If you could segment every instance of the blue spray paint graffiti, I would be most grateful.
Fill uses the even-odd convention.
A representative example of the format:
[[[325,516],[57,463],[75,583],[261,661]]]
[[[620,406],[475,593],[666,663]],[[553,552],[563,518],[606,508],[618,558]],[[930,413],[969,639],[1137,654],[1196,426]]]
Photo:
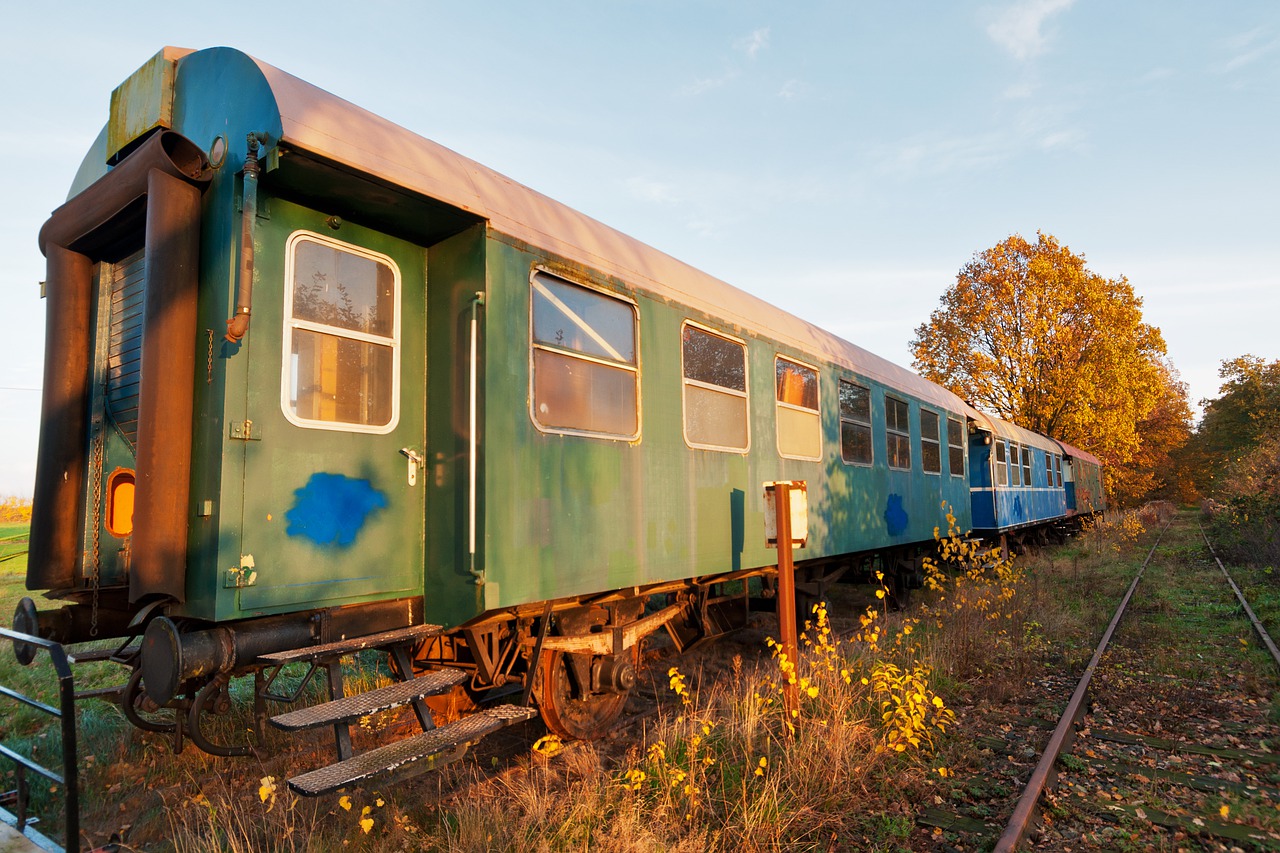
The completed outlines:
[[[889,494],[884,516],[889,534],[896,536],[906,531],[909,520],[908,515],[903,506],[902,496],[895,494]]]
[[[314,473],[303,488],[295,490],[295,504],[286,514],[288,525],[286,532],[291,537],[302,536],[321,546],[334,545],[345,547],[353,543],[371,513],[387,506],[386,496],[372,487],[368,480],[359,480],[336,474]]]

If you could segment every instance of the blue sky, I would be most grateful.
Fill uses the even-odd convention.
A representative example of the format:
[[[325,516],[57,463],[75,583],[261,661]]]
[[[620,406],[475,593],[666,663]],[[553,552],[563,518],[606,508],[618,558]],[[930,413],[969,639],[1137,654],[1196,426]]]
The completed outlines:
[[[81,158],[105,120],[111,89],[164,45],[234,46],[372,110],[901,364],[910,365],[908,342],[965,261],[1013,233],[1052,232],[1104,277],[1128,276],[1196,400],[1217,395],[1219,361],[1246,353],[1280,359],[1280,168],[1280,4],[1272,2],[1021,0],[1014,2],[562,2],[473,4],[377,0],[162,8],[128,2],[31,4],[7,13],[0,53],[7,116],[0,131],[0,283],[9,324],[0,341],[0,494],[31,494],[45,315],[36,284],[45,274],[35,235],[50,211],[62,202]]]

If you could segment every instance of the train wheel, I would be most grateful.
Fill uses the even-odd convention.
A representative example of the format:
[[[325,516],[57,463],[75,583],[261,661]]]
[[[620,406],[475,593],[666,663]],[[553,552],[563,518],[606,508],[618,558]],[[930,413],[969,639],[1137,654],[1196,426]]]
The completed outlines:
[[[572,664],[568,655],[559,651],[543,651],[536,692],[541,715],[550,732],[565,737],[584,740],[595,739],[607,733],[617,721],[623,711],[629,692],[592,693],[577,689],[579,672],[571,670]],[[633,646],[625,656],[633,667],[637,659],[638,646]],[[590,665],[581,668],[589,673]]]

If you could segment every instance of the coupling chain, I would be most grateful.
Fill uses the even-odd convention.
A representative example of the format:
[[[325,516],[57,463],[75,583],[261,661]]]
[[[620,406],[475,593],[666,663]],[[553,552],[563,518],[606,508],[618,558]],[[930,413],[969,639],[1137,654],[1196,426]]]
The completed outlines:
[[[102,509],[102,479],[104,432],[100,424],[94,439],[91,468],[93,499],[93,521],[91,538],[92,544],[90,570],[91,592],[91,621],[89,634],[92,638],[98,635],[98,620],[101,567],[100,554],[101,517]]]

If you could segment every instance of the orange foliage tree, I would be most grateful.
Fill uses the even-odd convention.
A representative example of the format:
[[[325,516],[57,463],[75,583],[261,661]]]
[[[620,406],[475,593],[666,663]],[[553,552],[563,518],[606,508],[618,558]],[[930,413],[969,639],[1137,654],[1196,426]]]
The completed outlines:
[[[965,265],[911,343],[916,371],[947,387],[978,408],[1096,453],[1107,465],[1107,488],[1113,499],[1127,503],[1163,485],[1156,470],[1171,450],[1187,440],[1191,418],[1185,387],[1165,359],[1166,346],[1158,329],[1142,321],[1142,301],[1125,278],[1107,279],[1088,270],[1084,258],[1041,231],[1033,243],[1016,234],[976,255]]]

